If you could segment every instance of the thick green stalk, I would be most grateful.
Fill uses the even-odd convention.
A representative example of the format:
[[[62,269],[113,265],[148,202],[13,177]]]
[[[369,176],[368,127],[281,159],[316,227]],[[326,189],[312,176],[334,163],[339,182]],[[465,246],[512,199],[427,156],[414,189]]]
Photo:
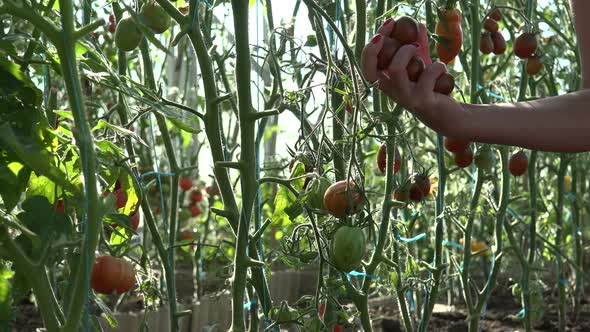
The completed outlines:
[[[556,225],[555,246],[560,249],[564,240],[563,223],[563,217],[565,197],[565,176],[568,165],[567,156],[563,155],[560,158],[560,164],[557,176],[558,193],[557,194]],[[567,318],[566,313],[566,288],[565,288],[567,281],[563,267],[563,260],[561,256],[555,257],[558,282],[558,293],[559,301],[558,306],[559,328],[560,332],[566,332],[566,322]]]
[[[245,331],[243,309],[247,272],[250,258],[247,253],[249,234],[249,228],[258,186],[256,176],[255,124],[254,111],[251,104],[250,59],[248,15],[248,1],[242,0],[232,0],[232,7],[234,15],[234,23],[236,58],[236,76],[238,100],[241,148],[240,153],[239,168],[241,176],[242,209],[240,214],[235,251],[232,291],[232,320],[231,331]]]
[[[496,250],[492,256],[492,269],[488,276],[488,278],[483,290],[479,293],[475,309],[469,318],[469,332],[475,332],[479,331],[479,320],[484,306],[487,302],[492,290],[495,286],[496,281],[501,265],[501,256],[503,249],[503,244],[502,237],[506,212],[508,207],[510,191],[510,174],[508,170],[508,147],[503,145],[500,149],[502,172],[502,188],[498,210],[496,215],[495,230],[495,234]]]
[[[572,164],[572,180],[571,184],[572,204],[572,236],[574,240],[574,254],[577,265],[583,268],[583,248],[580,221],[580,205],[578,201],[578,193],[584,191],[578,191],[578,187],[580,174],[578,162]],[[574,291],[574,316],[577,321],[580,310],[583,284],[583,279],[576,271],[576,281]]]
[[[62,29],[59,41],[56,45],[63,75],[68,93],[70,107],[73,113],[76,127],[76,141],[80,154],[81,167],[83,176],[86,195],[85,200],[86,221],[85,236],[80,249],[81,257],[79,264],[73,269],[76,270],[73,290],[70,296],[70,304],[64,331],[75,331],[79,326],[84,305],[90,296],[89,277],[95,257],[95,249],[98,242],[101,220],[98,208],[98,199],[96,169],[96,159],[92,135],[86,116],[85,107],[76,57],[75,48],[76,41],[74,37],[75,32],[74,21],[75,23],[73,2],[65,0],[59,0],[60,6]]]
[[[167,261],[168,268],[165,275],[170,311],[170,327],[171,331],[178,331],[177,303],[176,296],[176,279],[174,275],[175,269],[175,245],[177,229],[178,201],[178,184],[180,177],[179,171],[180,169],[176,160],[175,151],[167,126],[165,118],[160,114],[156,114],[155,116],[168,159],[170,167],[170,171],[174,174],[172,177],[171,199],[169,211],[161,211],[164,213],[169,213],[169,219]],[[143,63],[146,86],[154,91],[156,90],[156,85],[154,77],[152,64],[149,52],[149,45],[146,39],[143,39],[140,46]]]
[[[360,63],[361,55],[363,49],[365,45],[366,40],[367,18],[367,6],[366,1],[362,0],[356,0],[356,36],[355,40],[354,53],[356,61]]]

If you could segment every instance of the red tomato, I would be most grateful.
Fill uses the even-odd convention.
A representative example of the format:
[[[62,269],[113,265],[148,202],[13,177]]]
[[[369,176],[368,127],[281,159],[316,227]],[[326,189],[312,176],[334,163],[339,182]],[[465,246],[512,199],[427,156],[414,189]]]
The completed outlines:
[[[500,21],[502,17],[502,16],[501,12],[499,8],[495,8],[490,12],[489,17],[497,21]]]
[[[539,57],[537,56],[532,56],[526,60],[525,68],[527,73],[532,76],[533,76],[537,74],[541,71],[543,67],[543,63]]]
[[[417,22],[412,18],[407,16],[403,16],[395,21],[393,30],[390,36],[403,45],[415,43],[418,41],[419,33],[419,27]]]
[[[196,217],[200,215],[201,213],[201,211],[198,205],[194,204],[196,205],[191,206],[191,215],[192,217]]]
[[[115,33],[116,29],[116,23],[114,22],[109,22],[108,27],[108,31],[111,33]]]
[[[343,180],[331,185],[324,194],[323,200],[325,209],[330,212],[334,216],[340,218],[346,215],[355,214],[361,211],[364,204],[363,198],[356,185],[353,181],[350,182]],[[348,195],[347,195],[347,187],[348,189]]]
[[[109,22],[115,22],[115,16],[112,14],[110,14],[109,17]]]
[[[448,9],[443,11],[442,16],[436,26],[435,32],[440,38],[444,40],[444,43],[437,43],[436,45],[437,53],[441,61],[447,64],[454,60],[462,48],[463,36],[461,25],[461,12],[457,9]]]
[[[58,212],[65,212],[65,210],[64,201],[61,199],[59,199],[56,204],[56,206],[55,210]]]
[[[203,195],[201,190],[197,189],[191,192],[191,194],[190,198],[192,202],[201,202],[203,198]]]
[[[188,191],[192,188],[193,182],[191,178],[187,176],[188,177],[184,177],[180,178],[179,183],[180,187],[184,192]]]
[[[401,186],[399,187],[398,187],[394,190],[393,195],[394,200],[401,202],[407,203],[409,201],[410,197],[410,189],[406,186]]]
[[[377,161],[378,167],[382,174],[385,174],[386,170],[386,145],[382,144],[379,149],[377,156]],[[401,167],[401,156],[396,146],[395,152],[394,167],[394,173],[398,173]]]
[[[130,217],[131,221],[131,226],[134,231],[137,230],[138,226],[139,226],[140,218],[139,214],[140,214],[139,210],[138,210]]]
[[[410,179],[410,198],[412,201],[419,202],[423,200],[430,192],[431,183],[429,178],[427,175],[418,173],[411,176]]]
[[[386,69],[389,65],[395,54],[399,46],[399,43],[391,38],[385,36],[383,39],[383,43],[382,50],[378,53],[377,64],[377,68],[381,70]]]
[[[407,71],[408,77],[410,81],[417,82],[420,76],[421,75],[425,68],[425,63],[423,59],[422,58],[418,56],[414,56],[410,61],[407,67]]]
[[[350,103],[351,102],[347,100],[346,103],[346,107],[345,107],[347,112],[350,114],[353,114],[354,112],[352,107]]]
[[[521,176],[527,171],[528,167],[528,158],[525,152],[524,151],[520,151],[512,155],[509,161],[509,169],[510,173],[514,176]]]
[[[470,142],[465,140],[449,137],[445,137],[444,140],[444,146],[447,151],[454,153],[458,153],[464,151],[468,149],[470,145]]]
[[[494,43],[491,37],[491,34],[486,32],[487,33],[482,33],[480,41],[480,51],[484,54],[489,54],[493,52],[494,48]]]
[[[537,40],[535,34],[531,33],[523,33],[515,40],[514,45],[514,54],[522,59],[531,57],[535,52],[537,48]]]
[[[120,189],[114,192],[116,198],[115,205],[117,208],[118,209],[125,207],[126,204],[128,199],[126,194],[124,190]]]
[[[497,21],[491,18],[487,18],[484,22],[484,29],[492,33],[497,32],[499,29],[499,25]]]
[[[445,95],[450,95],[454,88],[454,78],[452,75],[447,72],[446,72],[440,75],[435,83],[434,91]]]
[[[220,194],[220,190],[216,183],[215,183],[211,186],[207,186],[205,189],[205,190],[210,197],[213,196],[218,195]]]
[[[455,164],[459,167],[463,168],[467,167],[471,165],[473,161],[473,153],[470,148],[469,148],[465,150],[454,154],[454,158]]]
[[[91,275],[91,286],[95,292],[102,294],[111,294],[114,292],[121,294],[130,290],[135,284],[135,274],[132,264],[124,259],[111,256],[101,256],[96,258]]]
[[[336,324],[334,327],[333,332],[342,332],[343,330],[343,329],[342,325]]]
[[[491,37],[493,42],[494,48],[493,53],[497,55],[500,55],[505,53],[506,49],[506,42],[503,36],[500,32],[496,32],[491,34]]]

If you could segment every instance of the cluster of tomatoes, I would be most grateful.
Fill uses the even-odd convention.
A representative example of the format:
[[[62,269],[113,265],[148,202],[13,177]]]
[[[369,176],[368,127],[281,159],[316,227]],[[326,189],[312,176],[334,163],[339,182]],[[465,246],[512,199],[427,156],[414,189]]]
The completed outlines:
[[[378,55],[377,68],[384,71],[388,67],[400,46],[412,44],[419,45],[419,40],[420,28],[417,22],[411,17],[404,16],[393,22],[394,26],[390,36],[383,36],[383,45],[382,49]],[[428,55],[416,55],[410,61],[406,69],[408,77],[411,81],[416,82],[424,70],[426,65],[424,59]],[[454,77],[446,71],[439,76],[435,84],[434,91],[448,95],[454,90]]]
[[[526,59],[525,67],[526,71],[529,75],[533,76],[539,73],[543,66],[540,55],[536,54],[537,50],[538,44],[536,36],[533,32],[526,32],[517,37],[514,43],[514,54],[518,57],[522,59]]]
[[[138,47],[143,38],[143,34],[132,17],[127,17],[122,19],[116,24],[113,21],[109,26],[109,31],[111,31],[111,25],[117,25],[114,34],[115,45],[121,50],[127,52],[131,51]],[[148,27],[156,34],[160,34],[168,30],[171,23],[171,18],[161,6],[154,2],[151,1],[142,6],[140,13],[141,18],[143,23]]]
[[[484,54],[489,54],[493,52],[494,54],[499,55],[504,54],[507,48],[506,41],[503,36],[499,31],[499,22],[502,18],[502,14],[498,8],[494,8],[489,14],[484,22],[484,26],[485,32],[482,33],[480,41],[480,51]]]

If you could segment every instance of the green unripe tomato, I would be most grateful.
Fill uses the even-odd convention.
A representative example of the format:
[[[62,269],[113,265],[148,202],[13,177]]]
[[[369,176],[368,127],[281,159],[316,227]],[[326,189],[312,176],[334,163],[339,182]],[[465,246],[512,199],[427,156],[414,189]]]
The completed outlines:
[[[133,50],[138,47],[143,37],[143,33],[139,30],[135,22],[129,17],[119,20],[115,33],[115,43],[118,48],[123,51],[128,52]]]
[[[145,24],[152,29],[154,33],[159,34],[165,32],[170,26],[171,22],[171,18],[161,6],[155,3],[150,1],[142,7],[141,12]]]
[[[341,226],[334,234],[334,235],[331,245],[332,262],[337,269],[343,272],[350,272],[360,265],[365,253],[365,249],[366,245],[365,238],[363,231],[359,228],[347,226]]]
[[[495,163],[495,158],[494,154],[492,150],[489,146],[484,146],[479,149],[478,150],[475,156],[475,162],[476,166],[486,172],[487,172],[491,171]]]

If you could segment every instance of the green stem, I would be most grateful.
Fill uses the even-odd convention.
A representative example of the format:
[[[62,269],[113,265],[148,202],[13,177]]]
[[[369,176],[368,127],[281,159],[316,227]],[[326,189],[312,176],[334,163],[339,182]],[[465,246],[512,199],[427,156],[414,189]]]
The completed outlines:
[[[560,164],[557,176],[558,192],[557,196],[556,223],[555,247],[561,248],[563,241],[563,217],[565,197],[564,187],[565,175],[568,165],[568,161],[566,156],[562,155],[560,159]],[[559,302],[558,307],[559,327],[559,331],[562,332],[566,331],[567,316],[566,315],[566,293],[565,284],[567,281],[563,267],[563,261],[561,256],[555,257],[556,263],[556,269],[558,281],[558,290]]]
[[[362,0],[356,0],[356,36],[355,40],[354,53],[356,61],[360,62],[361,58],[361,54],[366,42],[367,17],[366,9],[367,9],[366,1]]]
[[[167,262],[168,267],[166,275],[167,290],[170,309],[170,327],[171,331],[178,331],[177,303],[176,298],[176,282],[174,274],[175,268],[175,245],[177,229],[178,201],[178,184],[180,177],[179,171],[180,169],[176,160],[175,151],[167,126],[165,118],[160,114],[156,114],[155,116],[168,159],[170,166],[170,171],[174,174],[172,177],[171,199],[169,211],[162,211],[162,213],[169,212]],[[154,91],[156,90],[156,85],[154,77],[152,64],[149,52],[149,45],[146,39],[143,39],[140,46],[144,69],[144,75],[146,86]]]
[[[80,154],[86,195],[85,200],[86,221],[85,236],[80,249],[81,257],[78,266],[74,268],[75,272],[74,286],[70,298],[70,304],[65,325],[62,331],[76,331],[81,321],[82,312],[85,307],[84,303],[90,298],[89,276],[95,257],[95,251],[98,241],[100,229],[102,225],[99,211],[96,170],[96,159],[92,135],[86,117],[85,107],[76,57],[75,46],[74,8],[72,1],[60,0],[60,5],[62,28],[59,41],[56,45],[63,75],[68,93],[70,107],[73,112],[77,135],[76,140]]]

